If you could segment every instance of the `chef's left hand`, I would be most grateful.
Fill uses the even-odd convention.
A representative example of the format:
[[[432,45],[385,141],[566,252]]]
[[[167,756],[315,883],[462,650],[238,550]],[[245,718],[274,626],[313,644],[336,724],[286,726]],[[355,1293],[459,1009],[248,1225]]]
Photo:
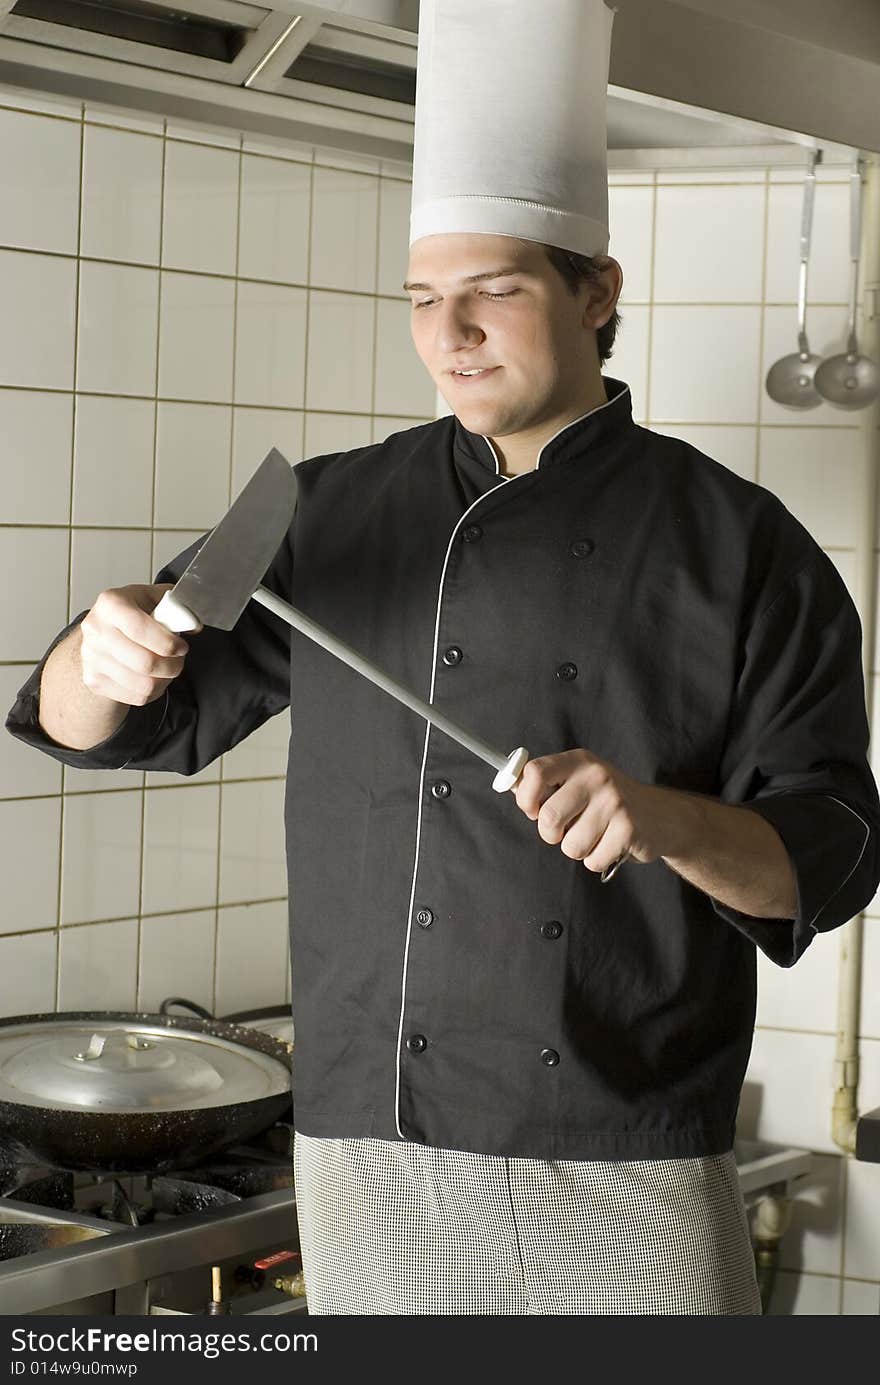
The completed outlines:
[[[674,855],[680,846],[680,827],[676,792],[641,783],[581,748],[528,761],[514,790],[517,804],[527,817],[537,822],[539,835],[549,844],[558,844],[564,854],[597,874],[608,869],[625,856],[646,864],[666,855]]]

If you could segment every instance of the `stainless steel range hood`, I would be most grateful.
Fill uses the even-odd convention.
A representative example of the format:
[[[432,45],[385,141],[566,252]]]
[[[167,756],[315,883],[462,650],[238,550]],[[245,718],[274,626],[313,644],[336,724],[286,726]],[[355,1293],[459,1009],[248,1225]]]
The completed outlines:
[[[259,5],[239,0],[0,0],[0,84],[104,103],[407,162],[411,161],[419,0],[324,0],[319,6],[284,0]],[[637,150],[788,147],[793,158],[802,158],[805,143],[880,151],[880,9],[875,0],[838,0],[830,25],[825,0],[742,0],[731,19],[727,0],[617,0],[609,95],[609,148],[613,155]],[[465,55],[478,70],[479,54]]]

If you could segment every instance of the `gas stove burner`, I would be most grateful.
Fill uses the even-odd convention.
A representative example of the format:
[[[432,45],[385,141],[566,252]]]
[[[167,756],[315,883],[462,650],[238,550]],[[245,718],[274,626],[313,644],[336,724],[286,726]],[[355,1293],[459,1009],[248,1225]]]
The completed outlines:
[[[73,1172],[38,1164],[20,1152],[0,1151],[0,1301],[4,1313],[44,1312],[136,1315],[152,1313],[204,1313],[212,1295],[212,1272],[221,1272],[224,1292],[233,1313],[304,1311],[304,1301],[292,1298],[283,1271],[298,1264],[299,1242],[293,1184],[292,1126],[281,1120],[253,1140],[206,1157],[201,1165],[152,1173],[122,1173],[99,1170]]]
[[[0,1197],[9,1198],[32,1205],[69,1211],[74,1205],[74,1179],[72,1174],[64,1170],[25,1165],[3,1171],[6,1176],[0,1182]]]

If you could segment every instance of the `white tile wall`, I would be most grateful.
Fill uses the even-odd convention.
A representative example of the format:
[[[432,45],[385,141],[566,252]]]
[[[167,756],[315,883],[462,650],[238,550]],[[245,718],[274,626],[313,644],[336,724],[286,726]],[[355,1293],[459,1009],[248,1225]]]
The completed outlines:
[[[88,124],[85,129],[82,195],[82,253],[87,256],[116,261],[131,261],[147,265],[158,265],[161,240],[162,188],[164,145],[162,138]]]
[[[4,305],[0,320],[0,381],[9,386],[70,390],[73,384],[77,267],[76,259],[47,256],[18,251],[0,250],[0,301]]]
[[[237,903],[253,899],[286,896],[285,847],[283,827],[284,781],[276,778],[263,781],[232,782],[224,786],[220,842],[219,900],[221,904]]]
[[[371,413],[374,375],[374,321],[377,304],[371,297],[340,293],[313,291],[310,296],[306,406],[309,410],[342,410]],[[409,372],[415,369],[409,361]]]
[[[415,354],[410,337],[409,326],[411,310],[408,303],[380,299],[377,303],[375,381],[375,412],[390,414],[428,414],[435,391],[433,383]]]
[[[152,399],[121,398],[111,395],[82,395],[77,400],[73,485],[73,524],[94,526],[149,527],[152,521],[156,406]]]
[[[292,410],[276,410],[261,408],[235,407],[233,416],[232,495],[237,494],[272,447],[277,447],[290,463],[295,464],[304,458],[303,437],[304,413]]]
[[[841,1312],[845,1315],[858,1315],[875,1316],[880,1315],[880,1284],[856,1280],[844,1279],[843,1284],[843,1304]]]
[[[0,689],[7,701],[66,617],[108,585],[143,579],[207,528],[273,444],[291,459],[365,444],[435,416],[435,394],[411,347],[405,295],[410,185],[406,168],[361,158],[118,111],[0,91],[3,186],[19,190],[0,202],[0,430],[11,457],[0,507],[0,585],[17,596],[0,609]],[[58,1006],[153,1005],[181,990],[220,1012],[283,1000],[289,984],[280,812],[289,718],[284,713],[192,781],[133,772],[65,771],[7,739],[0,749],[0,1008],[7,1013]],[[636,416],[778,492],[852,577],[859,433],[853,417],[826,405],[802,415],[772,404],[762,386],[768,365],[793,349],[801,175],[790,168],[611,172],[611,250],[624,268],[623,330],[608,372],[631,382]],[[748,1081],[760,1091],[759,1136],[812,1149],[816,1157],[785,1242],[773,1312],[877,1314],[880,1307],[876,1170],[846,1162],[829,1138],[838,938],[822,937],[792,972],[761,963],[759,1016]],[[818,353],[841,348],[846,327],[847,169],[822,166],[817,191],[807,328]],[[865,929],[863,1100],[880,1105],[880,938],[874,917]]]
[[[135,582],[147,582],[151,580],[150,535],[148,530],[76,528],[72,532],[72,546],[70,580],[70,602],[68,619],[89,608],[102,590]]]
[[[133,918],[63,930],[59,940],[59,965],[58,1010],[108,1010],[131,1011],[135,1008],[137,964],[137,920]]]
[[[880,1281],[880,1165],[853,1161],[847,1169],[847,1214],[844,1241],[844,1273],[849,1277]]]
[[[650,417],[659,421],[744,424],[754,422],[759,383],[761,310],[759,305],[707,306],[663,306],[653,308],[652,323]]]
[[[164,397],[197,401],[230,402],[232,394],[235,283],[229,279],[168,272],[162,274],[161,328],[159,344],[159,394]]]
[[[238,287],[235,376],[234,396],[236,404],[259,405],[278,408],[302,405],[305,365],[307,293],[300,288],[271,284],[240,281]]]
[[[139,880],[143,795],[138,791],[123,791],[117,793],[73,794],[66,797],[62,857],[60,922],[64,925],[136,915],[139,907]]]
[[[166,145],[165,172],[164,220],[162,250],[163,264],[169,268],[186,269],[221,275],[235,274],[237,240],[239,156],[237,152],[168,140]]]
[[[164,401],[158,405],[157,422],[155,492],[155,523],[162,528],[183,525],[204,530],[212,527],[228,507],[231,445],[232,411],[230,406],[193,404]]]
[[[837,1277],[808,1274],[796,1274],[780,1270],[776,1277],[770,1309],[770,1315],[825,1316],[840,1314],[841,1282]]]
[[[203,911],[144,918],[141,927],[138,1008],[156,1012],[165,998],[173,996],[184,997],[212,1011],[214,994],[214,955],[216,924],[216,910],[208,909]]]
[[[760,1027],[756,1029],[747,1080],[761,1088],[760,1118],[757,1130],[757,1138],[824,1153],[835,1153],[836,1147],[830,1138],[833,1066],[835,1050],[834,1035]]]
[[[65,610],[69,557],[69,530],[36,528],[26,529],[8,528],[0,532],[0,592],[15,593],[15,600],[4,600],[2,626],[5,657],[11,660],[26,660],[38,657],[58,628],[58,617]]]
[[[653,298],[657,303],[754,303],[760,301],[766,189],[762,185],[674,186],[659,184],[657,191]]]
[[[53,930],[0,938],[0,1007],[3,1015],[44,1013],[54,1011],[55,1005],[58,935]]]
[[[780,497],[789,509],[824,547],[851,548],[857,543],[859,518],[859,465],[863,444],[858,426],[813,430],[809,426],[762,428],[759,457],[759,480]],[[836,498],[833,506],[828,503],[831,493]]]
[[[302,284],[308,281],[309,220],[311,168],[306,164],[245,154],[242,159],[238,273],[246,278]]]
[[[344,450],[350,450],[367,445],[372,441],[372,421],[368,415],[346,415],[311,412],[307,415],[305,435],[305,456],[318,456]]]
[[[188,786],[180,788],[151,788],[145,792],[144,824],[143,909],[147,914],[208,906],[217,900],[219,788],[215,786]]]
[[[100,262],[84,261],[81,266],[78,333],[77,386],[79,390],[116,394],[149,395],[155,391],[159,288],[159,275],[157,270]]]
[[[610,186],[609,191],[609,254],[620,263],[624,277],[620,301],[621,312],[628,304],[651,301],[652,244],[656,193],[654,186]]]
[[[412,188],[410,182],[383,176],[379,185],[380,200],[379,208],[378,255],[376,290],[381,294],[394,297],[406,297],[402,287],[405,276],[409,242],[409,217]]]
[[[378,179],[372,176],[316,166],[313,181],[311,282],[316,285],[343,290],[372,292],[375,286],[378,207],[379,195]]]
[[[223,908],[218,911],[218,922],[215,1006],[217,1014],[227,1014],[248,1008],[284,1003],[286,976],[289,968],[287,940],[287,905],[283,900]]]
[[[58,920],[58,892],[61,804],[61,797],[0,801],[0,877],[3,881],[3,894],[0,906],[0,933],[9,934],[51,927]]]
[[[0,436],[3,440],[3,490],[0,502],[0,523],[67,524],[70,514],[70,459],[69,448],[72,414],[72,400],[70,395],[27,390],[0,390]]]
[[[80,124],[9,110],[0,110],[0,148],[3,152],[3,195],[0,199],[0,244],[72,255],[76,253],[78,230],[78,196],[81,132]]]

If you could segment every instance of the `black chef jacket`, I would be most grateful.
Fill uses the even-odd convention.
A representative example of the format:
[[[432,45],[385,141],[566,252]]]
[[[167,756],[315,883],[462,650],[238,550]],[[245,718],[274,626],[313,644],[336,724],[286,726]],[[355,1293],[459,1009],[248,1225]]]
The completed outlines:
[[[791,966],[815,936],[862,910],[878,885],[878,797],[869,767],[858,617],[834,566],[778,500],[682,443],[633,424],[628,387],[606,378],[609,402],[565,427],[542,448],[537,469],[505,481],[490,443],[450,416],[353,451],[300,463],[298,512],[265,583],[505,754],[522,743],[534,757],[582,746],[637,779],[749,805],[778,829],[797,871],[798,909],[794,921],[745,918],[686,883],[662,863],[625,865],[609,885],[541,840],[510,794],[493,793],[490,768],[253,602],[231,634],[209,629],[191,639],[185,671],[162,700],[131,712],[118,733],[86,754],[54,747],[37,728],[39,669],[24,688],[8,723],[13,732],[68,764],[196,772],[290,702],[292,717],[286,808],[296,1046],[295,1125],[308,1136],[401,1138],[447,1148],[519,1156],[598,1159],[702,1156],[729,1149],[755,1020],[756,944],[781,966]],[[157,575],[175,581],[194,548]]]

